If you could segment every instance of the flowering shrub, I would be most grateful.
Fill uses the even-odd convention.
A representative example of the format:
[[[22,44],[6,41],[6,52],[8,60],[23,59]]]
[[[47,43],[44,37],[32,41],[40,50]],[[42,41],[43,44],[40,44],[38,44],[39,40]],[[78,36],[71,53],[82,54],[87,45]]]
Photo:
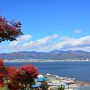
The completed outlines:
[[[17,68],[13,66],[9,66],[8,68],[7,66],[8,75],[8,79],[12,81],[10,82],[14,82],[15,80],[15,76],[17,73],[18,68],[17,70]]]
[[[38,72],[35,66],[30,64],[26,64],[28,65],[24,65],[20,67],[20,71],[26,72],[27,73],[31,75],[31,77],[36,78],[38,74]]]
[[[6,68],[3,63],[3,59],[0,59],[0,76],[3,76],[4,77],[8,75],[8,73],[6,69]]]
[[[7,40],[11,41],[16,40],[17,37],[22,34],[21,29],[21,23],[20,22],[16,22],[12,21],[13,22],[8,21],[4,18],[0,16],[0,42]]]
[[[38,73],[38,72],[35,66],[34,66],[30,64],[22,66],[21,66],[19,70],[16,75],[16,80],[22,84],[26,84],[24,85],[30,84],[30,86],[34,83],[34,79],[37,77]]]
[[[4,59],[0,58],[0,66],[3,65],[3,60]]]
[[[6,68],[3,63],[3,59],[0,59],[0,87],[4,85],[3,84],[4,80],[3,80],[6,76],[7,78],[8,73],[6,69]]]
[[[19,89],[17,88],[21,89],[22,88],[24,90],[24,88],[28,87],[27,86],[28,84],[30,88],[34,82],[34,80],[37,76],[38,75],[38,71],[37,71],[36,67],[30,64],[26,65],[21,66],[18,70],[16,67],[9,66],[11,67],[7,67],[8,74],[8,78],[10,81],[8,84],[8,88],[10,89],[14,88],[12,89],[14,90],[15,87],[15,90]]]
[[[32,84],[33,84],[35,79],[39,73],[38,72],[35,66],[34,66],[30,64],[24,65],[17,69],[17,68],[13,66],[9,66],[9,67],[4,66],[3,61],[3,59],[0,59],[0,87],[3,87],[4,84],[8,84],[7,85],[10,90],[19,90],[17,89],[24,90],[27,86],[28,84],[31,89]]]

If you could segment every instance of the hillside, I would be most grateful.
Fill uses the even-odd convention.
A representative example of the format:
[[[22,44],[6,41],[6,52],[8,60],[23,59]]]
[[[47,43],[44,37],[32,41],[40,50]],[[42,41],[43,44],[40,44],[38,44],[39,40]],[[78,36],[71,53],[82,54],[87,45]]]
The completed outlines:
[[[90,52],[80,51],[81,50],[71,51],[73,50],[64,51],[54,50],[56,51],[46,52],[42,52],[28,51],[15,52],[11,53],[4,53],[0,54],[0,57],[6,59],[14,59],[12,60],[17,59],[49,59],[56,60],[54,59],[59,60],[76,59],[80,59],[81,60],[86,59],[90,59]]]

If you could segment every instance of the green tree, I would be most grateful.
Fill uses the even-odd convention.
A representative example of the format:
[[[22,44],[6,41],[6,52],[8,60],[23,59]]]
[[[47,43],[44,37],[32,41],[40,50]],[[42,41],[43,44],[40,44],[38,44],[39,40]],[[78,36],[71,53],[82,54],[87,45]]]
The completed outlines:
[[[62,84],[61,86],[58,86],[57,90],[65,90],[65,88]]]

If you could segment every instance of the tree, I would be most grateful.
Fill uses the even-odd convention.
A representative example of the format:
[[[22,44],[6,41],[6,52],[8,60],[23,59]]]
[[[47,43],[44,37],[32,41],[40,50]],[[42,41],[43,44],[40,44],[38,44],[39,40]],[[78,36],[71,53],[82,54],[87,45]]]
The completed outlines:
[[[16,22],[12,21],[11,23],[11,21],[7,21],[4,17],[0,16],[0,42],[7,40],[8,41],[12,41],[16,40],[17,37],[23,34],[21,31],[21,23],[20,22]]]
[[[3,61],[1,58],[0,63],[0,85],[2,85],[5,80],[2,79],[5,79],[10,80],[8,87],[10,90],[16,90],[21,87],[17,87],[19,86],[20,83],[22,85],[21,89],[19,90],[24,90],[24,88],[22,88],[22,87],[27,85],[28,83],[30,86],[31,87],[34,82],[34,80],[37,76],[38,75],[38,71],[37,71],[36,67],[30,64],[22,66],[21,66],[19,70],[18,71],[16,67],[6,67],[3,65]],[[14,21],[12,22],[8,21],[3,17],[0,16],[0,42],[5,41],[12,41],[17,40],[16,38],[24,33],[21,32],[21,23],[19,22],[14,22]]]
[[[11,21],[7,21],[4,17],[0,16],[0,42],[8,40],[6,41],[12,41],[16,40],[17,37],[23,34],[21,31],[21,23],[20,22],[16,22],[12,21],[11,23]],[[3,59],[0,59],[0,86],[4,85],[3,84],[3,79],[7,77],[8,75],[8,70],[7,72],[6,68],[3,63]]]
[[[39,74],[37,69],[36,68],[36,67],[31,64],[29,64],[21,66],[19,70],[18,71],[15,76],[15,80],[14,81],[16,80],[19,84],[20,83],[25,86],[26,89],[27,85],[29,85],[31,89],[32,84],[35,83],[35,77],[36,79],[38,74]],[[22,87],[23,87],[23,86],[22,85]]]

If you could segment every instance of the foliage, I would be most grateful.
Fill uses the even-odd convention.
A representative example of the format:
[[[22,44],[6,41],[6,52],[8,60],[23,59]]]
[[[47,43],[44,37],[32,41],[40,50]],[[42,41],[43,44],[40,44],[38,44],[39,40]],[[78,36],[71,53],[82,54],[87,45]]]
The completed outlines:
[[[12,21],[11,23],[11,21],[7,21],[5,18],[0,16],[0,42],[7,40],[12,41],[16,40],[17,37],[23,34],[21,31],[21,23],[20,22],[16,22]]]
[[[6,76],[7,78],[8,73],[6,69],[6,68],[3,63],[3,59],[0,59],[0,87],[4,86],[3,85],[4,80],[3,80]]]
[[[3,59],[0,59],[0,87],[3,87],[4,84],[6,84],[10,90],[18,90],[16,89],[24,90],[27,86],[28,84],[30,88],[31,87],[35,80],[35,79],[39,73],[38,72],[35,66],[34,66],[30,64],[24,65],[17,69],[16,67],[12,66],[6,67],[3,63]]]
[[[3,63],[3,59],[0,59],[0,78],[5,77],[9,74],[8,73],[6,69],[6,68]]]
[[[65,90],[65,88],[62,84],[61,86],[58,86],[57,90]]]
[[[48,85],[46,81],[42,81],[40,88],[42,88],[42,90],[48,90],[49,85]]]
[[[4,17],[0,16],[0,42],[8,40],[6,41],[12,41],[16,40],[17,37],[23,34],[21,31],[21,23],[20,22],[16,22],[12,21],[11,23],[11,21],[7,21]],[[0,59],[0,90],[3,89],[1,90],[5,89],[3,87],[4,84],[7,84],[10,90],[17,90],[19,85],[20,84],[16,82],[18,81],[15,80],[16,77],[15,76],[17,72],[17,71],[16,67],[6,67],[3,63],[3,59]],[[7,81],[10,80],[10,82]]]
[[[8,67],[7,69],[9,73],[9,81],[10,79],[11,83],[9,83],[9,88],[12,88],[13,85],[13,88],[17,88],[16,87],[21,89],[24,90],[24,88],[28,87],[26,86],[29,85],[31,87],[34,82],[34,80],[37,76],[38,75],[38,71],[37,71],[36,67],[30,64],[26,65],[21,66],[18,70],[16,67]]]
[[[31,65],[32,64],[29,64],[21,66],[15,77],[16,77],[16,80],[21,83],[24,84],[31,84],[31,86],[34,82],[34,79],[37,77],[38,73],[38,72],[35,66]]]
[[[17,72],[18,69],[17,68],[13,66],[10,66],[6,68],[8,73],[8,79],[13,83],[15,83],[15,76]]]
[[[18,69],[14,66],[9,66],[8,65],[7,70],[9,74],[9,76],[15,75]]]

